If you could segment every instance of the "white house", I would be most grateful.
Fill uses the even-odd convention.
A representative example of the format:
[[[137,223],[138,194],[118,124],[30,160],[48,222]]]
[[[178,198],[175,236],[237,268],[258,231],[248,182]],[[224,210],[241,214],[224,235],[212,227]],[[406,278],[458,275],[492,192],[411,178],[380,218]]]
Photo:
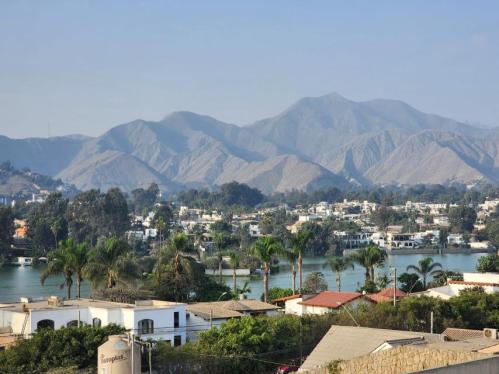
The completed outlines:
[[[344,307],[354,308],[363,303],[370,303],[363,296],[361,293],[355,292],[324,291],[316,295],[298,295],[295,297],[289,297],[285,302],[285,314],[303,315],[308,314],[315,314],[319,315],[326,314],[334,310]]]
[[[460,291],[474,287],[482,287],[486,293],[492,293],[499,292],[499,274],[495,273],[463,273],[463,281],[449,280],[447,281],[447,285],[429,289],[425,291],[417,293],[416,295],[423,295],[440,298],[446,300],[450,299],[451,297],[459,295]]]
[[[462,234],[449,234],[447,238],[447,241],[449,245],[462,245],[466,244],[466,241],[464,239]]]
[[[10,304],[0,304],[0,328],[9,330],[11,334],[28,337],[40,328],[49,328],[58,329],[62,327],[71,327],[83,323],[94,326],[105,326],[111,324],[123,326],[132,334],[144,339],[162,340],[170,342],[174,346],[184,344],[186,340],[186,315],[185,304],[172,302],[153,300],[142,300],[131,304],[85,299],[65,300],[52,296],[48,300],[33,302],[28,301]]]

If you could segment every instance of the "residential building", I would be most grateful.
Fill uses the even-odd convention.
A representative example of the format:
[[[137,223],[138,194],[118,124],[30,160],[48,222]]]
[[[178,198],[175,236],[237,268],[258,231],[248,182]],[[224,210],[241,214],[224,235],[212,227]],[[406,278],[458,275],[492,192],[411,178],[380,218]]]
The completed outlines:
[[[368,302],[361,293],[354,292],[325,291],[315,295],[298,295],[285,301],[285,313],[288,314],[300,315],[313,314],[322,315],[338,309],[342,307],[355,308],[360,304]]]
[[[486,293],[492,293],[499,292],[499,274],[495,273],[463,273],[463,280],[461,281],[447,279],[447,285],[428,289],[428,290],[416,293],[415,295],[423,295],[440,298],[446,300],[454,296],[459,296],[460,291],[474,287],[482,287]]]
[[[28,337],[40,328],[46,327],[56,329],[63,327],[77,326],[82,323],[94,326],[105,326],[111,324],[116,324],[124,327],[132,334],[144,339],[161,340],[167,341],[174,345],[184,344],[186,340],[186,317],[185,304],[172,302],[153,300],[141,300],[131,304],[85,299],[63,300],[53,295],[46,300],[33,302],[26,298],[19,303],[5,304],[0,304],[0,328],[8,329],[10,334]]]
[[[209,329],[214,326],[219,326],[224,323],[233,318],[240,318],[244,316],[266,315],[270,316],[278,314],[279,307],[257,300],[247,299],[235,300],[211,302],[202,302],[186,305],[187,312],[186,319],[187,335],[188,339],[192,341],[197,339],[197,335],[201,332]]]
[[[464,239],[462,234],[449,234],[447,238],[448,245],[455,245],[457,246],[466,245],[466,241]]]
[[[366,295],[367,299],[368,298],[375,303],[384,302],[393,302],[393,297],[395,292],[395,295],[396,303],[408,295],[406,293],[399,289],[389,288],[387,288],[377,293]]]
[[[445,335],[406,331],[347,326],[339,326],[333,325],[307,358],[299,369],[298,373],[326,373],[325,369],[331,362],[337,362],[339,373],[369,373],[373,374],[392,373],[422,372],[427,369],[472,362],[478,363],[479,368],[481,359],[498,358],[493,355],[499,351],[499,342],[496,337],[487,338],[484,333],[479,336],[475,334],[471,337],[456,341],[446,340]],[[462,370],[454,372],[479,372],[494,373],[494,371],[470,371]],[[499,360],[494,360],[493,368],[499,367]],[[490,362],[486,362],[484,367],[490,367]],[[438,373],[438,370],[430,372]]]

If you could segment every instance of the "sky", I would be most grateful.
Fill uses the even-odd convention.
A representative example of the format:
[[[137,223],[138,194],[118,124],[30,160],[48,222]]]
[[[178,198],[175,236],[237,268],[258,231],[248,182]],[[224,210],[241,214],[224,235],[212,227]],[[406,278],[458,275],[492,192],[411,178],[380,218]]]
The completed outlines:
[[[402,100],[423,111],[490,126],[499,126],[499,1],[290,1],[125,1],[44,1],[2,0],[0,4],[0,134],[16,138],[80,134],[97,136],[116,125],[137,119],[158,120],[176,110],[186,110],[209,115],[226,122],[243,125],[278,114],[300,98],[336,92],[355,101],[383,98]]]

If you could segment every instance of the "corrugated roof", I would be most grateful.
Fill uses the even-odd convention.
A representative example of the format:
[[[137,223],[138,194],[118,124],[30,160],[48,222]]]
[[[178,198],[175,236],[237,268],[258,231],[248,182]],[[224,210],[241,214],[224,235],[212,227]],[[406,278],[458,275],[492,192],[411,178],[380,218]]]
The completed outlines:
[[[367,295],[368,298],[376,303],[384,301],[392,301],[393,299],[394,289],[392,288],[387,288],[375,294]],[[398,289],[395,291],[396,299],[400,299],[405,297],[406,293]]]
[[[499,284],[495,283],[485,282],[465,281],[450,280],[449,279],[448,284],[457,284],[475,286],[488,286],[499,287]]]
[[[280,302],[285,302],[285,301],[294,299],[299,298],[303,295],[299,294],[295,294],[290,296],[278,298],[272,300],[273,303]]]
[[[212,302],[201,302],[187,305],[186,310],[205,319],[210,318],[210,310],[214,319],[237,318],[243,316],[243,312],[262,312],[280,309],[276,306],[258,300],[248,299],[246,300],[235,300]]]
[[[312,306],[325,307],[334,309],[339,307],[344,304],[352,301],[358,298],[362,297],[362,294],[357,292],[346,292],[328,291],[324,291],[315,296],[301,302],[298,304]]]

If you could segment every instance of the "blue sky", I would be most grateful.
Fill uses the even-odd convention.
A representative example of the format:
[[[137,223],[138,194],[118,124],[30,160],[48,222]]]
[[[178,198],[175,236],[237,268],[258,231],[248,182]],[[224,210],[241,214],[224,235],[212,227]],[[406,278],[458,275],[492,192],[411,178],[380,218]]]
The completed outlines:
[[[15,137],[47,136],[49,123],[52,136],[76,133],[98,135],[115,125],[139,118],[157,120],[176,110],[188,110],[210,115],[230,123],[245,124],[278,113],[301,97],[337,92],[350,99],[394,98],[405,101],[419,109],[461,120],[477,121],[490,125],[499,125],[499,2],[495,1],[237,1],[6,1],[0,1],[0,134]]]

